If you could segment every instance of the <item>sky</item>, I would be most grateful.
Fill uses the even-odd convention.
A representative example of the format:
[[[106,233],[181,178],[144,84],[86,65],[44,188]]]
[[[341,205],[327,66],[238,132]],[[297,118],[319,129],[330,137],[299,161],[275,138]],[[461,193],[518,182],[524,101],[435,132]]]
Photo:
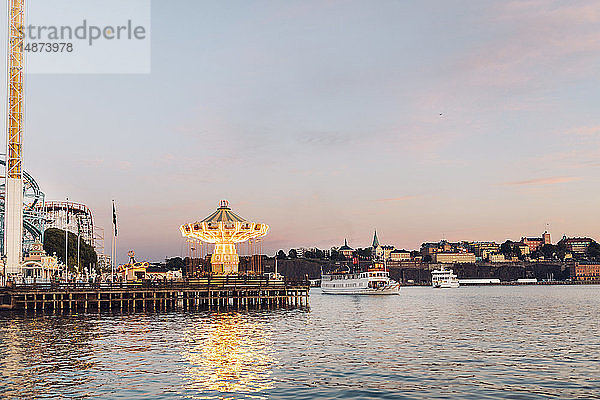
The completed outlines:
[[[27,116],[23,162],[51,201],[68,198],[89,205],[98,225],[105,228],[109,252],[111,198],[117,201],[119,228],[119,261],[125,261],[127,251],[133,248],[140,259],[157,260],[186,254],[178,226],[204,218],[225,198],[239,215],[271,225],[263,247],[269,255],[281,248],[340,246],[346,237],[351,247],[369,247],[375,227],[382,243],[415,250],[425,241],[453,240],[503,240],[539,235],[548,227],[554,242],[564,235],[599,238],[600,152],[600,3],[596,1],[319,1],[238,1],[154,0],[151,11],[151,73],[142,74],[31,74],[27,76]]]

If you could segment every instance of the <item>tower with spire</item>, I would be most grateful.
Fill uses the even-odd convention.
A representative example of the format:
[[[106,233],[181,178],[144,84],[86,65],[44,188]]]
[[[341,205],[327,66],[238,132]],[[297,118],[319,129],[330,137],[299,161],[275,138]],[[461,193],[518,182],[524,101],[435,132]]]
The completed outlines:
[[[339,252],[347,259],[351,259],[354,251],[349,245],[348,247],[347,239],[344,240],[344,244],[343,246],[339,248]]]
[[[380,245],[377,235],[377,232],[375,228],[374,235],[372,245],[372,258],[376,258],[377,256],[377,250]]]

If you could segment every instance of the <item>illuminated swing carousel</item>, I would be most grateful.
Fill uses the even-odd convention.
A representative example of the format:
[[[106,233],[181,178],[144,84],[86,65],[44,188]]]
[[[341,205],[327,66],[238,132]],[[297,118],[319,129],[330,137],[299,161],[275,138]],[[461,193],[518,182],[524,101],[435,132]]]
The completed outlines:
[[[222,200],[218,209],[212,214],[200,221],[182,225],[180,229],[183,236],[191,239],[195,239],[209,243],[214,244],[214,251],[211,257],[212,273],[219,275],[233,275],[238,274],[239,257],[236,250],[236,244],[259,238],[264,236],[268,233],[269,226],[263,223],[252,222],[248,221],[234,213],[231,209],[227,200]]]

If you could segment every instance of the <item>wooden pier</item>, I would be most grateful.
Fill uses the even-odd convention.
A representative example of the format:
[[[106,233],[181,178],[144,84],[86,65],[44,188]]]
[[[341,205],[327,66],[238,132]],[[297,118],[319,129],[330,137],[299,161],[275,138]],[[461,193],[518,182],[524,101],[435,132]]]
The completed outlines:
[[[103,283],[97,284],[75,283],[18,285],[0,289],[0,310],[8,311],[12,310],[30,312],[96,312],[105,311],[132,312],[136,311],[209,310],[219,311],[226,310],[271,309],[277,308],[308,307],[309,282],[294,282],[251,277],[226,276],[186,281],[170,281],[130,283]]]

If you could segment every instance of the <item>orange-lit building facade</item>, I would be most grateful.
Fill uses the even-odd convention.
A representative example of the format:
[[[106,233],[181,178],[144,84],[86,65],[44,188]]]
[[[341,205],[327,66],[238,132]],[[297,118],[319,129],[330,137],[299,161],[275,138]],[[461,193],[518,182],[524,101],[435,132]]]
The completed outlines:
[[[592,239],[586,237],[580,238],[568,238],[565,236],[558,244],[564,244],[566,250],[573,253],[577,253],[581,254],[587,252],[588,248],[593,241]]]
[[[521,242],[529,247],[529,252],[531,253],[541,249],[544,245],[551,244],[551,238],[549,233],[546,230],[541,237],[522,237]]]
[[[475,254],[471,253],[444,253],[438,252],[433,255],[433,261],[436,263],[475,263],[476,259]]]
[[[600,281],[600,264],[576,264],[572,266],[571,279],[575,281]]]

